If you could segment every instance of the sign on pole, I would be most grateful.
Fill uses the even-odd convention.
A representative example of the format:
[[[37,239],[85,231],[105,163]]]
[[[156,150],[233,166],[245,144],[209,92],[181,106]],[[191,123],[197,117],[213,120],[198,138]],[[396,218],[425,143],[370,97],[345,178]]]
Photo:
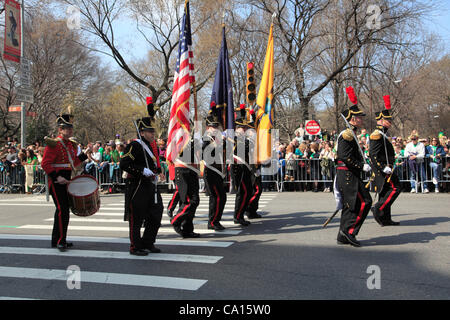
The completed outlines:
[[[33,89],[31,78],[31,60],[24,58],[22,58],[20,70],[20,85],[17,89],[16,94],[16,99],[17,101],[31,104],[34,103],[34,99],[33,94],[34,94]]]
[[[307,120],[305,124],[305,130],[306,134],[311,135],[319,135],[321,131],[321,128],[319,122],[315,120]]]
[[[21,5],[18,1],[12,0],[5,0],[5,27],[4,48],[3,57],[4,59],[20,63],[21,59],[22,51],[22,36]]]

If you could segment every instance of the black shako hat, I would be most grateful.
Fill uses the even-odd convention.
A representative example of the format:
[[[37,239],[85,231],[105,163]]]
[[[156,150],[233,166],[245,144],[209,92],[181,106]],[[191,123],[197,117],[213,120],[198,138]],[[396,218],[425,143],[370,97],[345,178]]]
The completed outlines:
[[[138,128],[139,131],[154,131],[155,129],[155,114],[156,110],[155,110],[152,97],[147,97],[146,100],[147,103],[147,107],[148,117],[145,117],[137,119],[136,121]]]
[[[356,115],[357,116],[366,116],[366,115],[363,111],[358,108],[357,102],[357,98],[353,88],[352,86],[346,88],[346,91],[348,96],[350,100],[353,105],[346,110],[342,112],[342,114],[345,118],[346,120],[350,120],[352,116]]]
[[[389,95],[387,95],[383,97],[385,106],[385,109],[379,112],[376,112],[375,115],[376,120],[386,119],[387,120],[392,120],[392,115],[390,115],[391,104]]]

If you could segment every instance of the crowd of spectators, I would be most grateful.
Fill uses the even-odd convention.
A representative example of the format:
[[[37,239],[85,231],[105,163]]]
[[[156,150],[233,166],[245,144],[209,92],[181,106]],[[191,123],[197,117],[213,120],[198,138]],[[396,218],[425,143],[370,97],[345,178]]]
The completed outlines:
[[[42,192],[45,176],[40,167],[45,147],[39,141],[22,148],[16,139],[8,137],[6,142],[0,146],[0,192],[24,192],[28,194]],[[100,141],[90,142],[85,145],[79,144],[80,149],[89,157],[78,170],[77,174],[90,174],[98,179],[104,193],[111,193],[116,191],[120,188],[121,172],[119,168],[120,158],[123,154],[126,146],[131,140],[126,141],[120,138],[120,135],[116,135],[115,139],[104,142]],[[161,161],[165,161],[165,140],[158,138],[159,154]],[[168,169],[163,164],[165,170]]]
[[[277,152],[279,164],[278,180],[282,180],[286,190],[304,191],[306,190],[332,192],[332,182],[334,178],[334,161],[336,157],[336,144],[338,137],[338,132],[324,130],[321,135],[311,136],[307,135],[304,129],[301,125],[294,133],[294,137],[290,142],[280,143],[277,147]],[[412,193],[417,191],[416,181],[421,181],[421,191],[425,193],[429,192],[427,181],[430,177],[434,185],[434,191],[439,193],[439,181],[443,179],[450,180],[450,165],[449,156],[450,140],[441,132],[438,136],[429,138],[421,138],[415,129],[408,137],[396,136],[392,137],[395,154],[394,170],[399,175],[401,180],[408,180]],[[369,141],[370,134],[367,129],[362,129],[357,138],[363,152],[369,158]],[[270,183],[263,184],[264,189],[270,189]]]
[[[285,191],[317,191],[329,192],[333,191],[333,183],[335,168],[337,132],[323,130],[320,135],[308,136],[301,125],[294,133],[294,138],[289,142],[281,142],[277,144],[276,149],[278,161],[278,173],[273,176],[264,174],[263,167],[263,186],[264,190],[277,189],[271,181],[282,182]],[[435,193],[439,191],[439,181],[443,179],[450,180],[450,160],[448,162],[450,141],[442,132],[437,137],[427,138],[420,138],[416,130],[407,137],[396,136],[392,138],[396,156],[395,157],[394,169],[402,181],[410,181],[411,192],[417,192],[416,180],[422,182],[421,187],[424,194],[429,192],[427,181],[433,181]],[[43,143],[38,141],[23,148],[18,143],[17,139],[9,138],[0,147],[0,173],[3,181],[0,180],[0,192],[5,191],[6,186],[16,186],[26,193],[41,192],[44,176],[39,166],[42,160],[44,149]],[[119,163],[126,146],[131,140],[125,141],[117,134],[115,139],[104,142],[100,141],[90,142],[86,145],[79,144],[80,148],[87,154],[88,158],[78,173],[90,174],[97,177],[105,193],[115,192],[122,179]],[[357,137],[362,150],[368,157],[369,145],[369,132],[364,128]],[[163,171],[168,176],[168,171],[165,161],[166,139],[158,139],[159,155]]]

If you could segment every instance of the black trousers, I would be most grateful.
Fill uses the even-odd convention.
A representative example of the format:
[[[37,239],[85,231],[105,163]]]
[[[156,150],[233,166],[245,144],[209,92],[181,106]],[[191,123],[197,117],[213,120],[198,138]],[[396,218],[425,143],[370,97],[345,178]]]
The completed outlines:
[[[199,178],[197,173],[187,168],[177,167],[175,170],[175,181],[179,194],[179,209],[176,214],[171,220],[171,224],[178,233],[188,234],[193,232],[194,228],[193,224],[193,220],[195,216],[195,213],[200,201],[199,194]]]
[[[235,187],[237,190],[235,201],[234,218],[236,220],[244,219],[243,215],[248,205],[250,199],[252,195],[251,172],[245,165],[240,164],[238,165],[234,164],[232,167],[233,180],[235,184]]]
[[[252,180],[252,194],[248,204],[247,211],[248,212],[250,216],[256,214],[259,206],[259,200],[261,196],[262,192],[262,177],[260,174],[259,176],[255,176]]]
[[[158,231],[161,225],[163,206],[162,198],[159,192],[157,191],[157,201],[155,204],[155,187],[152,183],[140,181],[132,184],[133,195],[130,200],[129,215],[129,224],[130,250],[132,251],[150,247],[155,242]],[[141,228],[144,224],[144,231],[141,237]]]
[[[171,200],[168,205],[168,211],[171,213],[173,213],[175,209],[179,202],[180,197],[179,194],[178,188],[176,185],[176,189],[175,192],[174,192]]]
[[[221,220],[225,205],[227,200],[226,191],[224,185],[224,179],[217,173],[210,169],[206,167],[204,171],[204,177],[205,183],[209,196],[209,218],[208,223],[212,226],[217,223]]]
[[[346,205],[346,197],[351,196],[351,195],[347,193],[345,187],[342,193],[343,203],[344,201],[344,206],[342,210],[340,224],[340,229],[347,232],[349,234],[355,236],[359,233],[360,229],[366,218],[369,211],[370,211],[372,203],[372,199],[370,194],[368,190],[361,179],[357,179],[358,183],[357,189],[356,202],[353,208]]]
[[[378,196],[378,202],[374,206],[379,210],[380,214],[380,221],[385,222],[391,221],[391,207],[394,202],[397,198],[401,192],[401,185],[398,176],[393,174],[388,183],[387,179],[384,184],[381,191]]]
[[[67,185],[58,184],[49,179],[49,190],[56,208],[54,216],[54,222],[53,226],[51,242],[52,246],[56,246],[58,244],[65,244],[66,242],[67,232],[69,223],[70,209],[69,199],[67,189]],[[68,180],[70,180],[71,171],[62,172],[59,174]]]

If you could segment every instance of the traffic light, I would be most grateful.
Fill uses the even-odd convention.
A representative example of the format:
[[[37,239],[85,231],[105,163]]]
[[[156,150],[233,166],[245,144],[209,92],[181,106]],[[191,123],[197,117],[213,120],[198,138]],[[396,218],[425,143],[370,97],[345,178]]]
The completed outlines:
[[[248,104],[251,105],[255,103],[256,97],[256,89],[255,80],[254,73],[255,75],[254,68],[254,63],[252,62],[248,62],[247,65],[247,81],[246,88],[247,96],[246,94]]]

